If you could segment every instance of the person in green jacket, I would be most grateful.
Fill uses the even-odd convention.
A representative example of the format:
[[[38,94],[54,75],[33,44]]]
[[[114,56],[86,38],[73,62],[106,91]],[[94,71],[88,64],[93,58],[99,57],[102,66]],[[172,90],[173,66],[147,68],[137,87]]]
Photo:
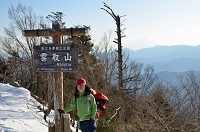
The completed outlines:
[[[81,78],[77,80],[75,88],[75,93],[73,98],[68,106],[64,110],[60,109],[57,110],[61,113],[66,113],[71,111],[75,108],[77,108],[77,114],[79,118],[80,124],[80,128],[82,132],[96,132],[96,123],[95,118],[97,110],[97,107],[96,102],[94,97],[91,93],[91,92],[90,88],[86,85],[86,80],[82,78]]]

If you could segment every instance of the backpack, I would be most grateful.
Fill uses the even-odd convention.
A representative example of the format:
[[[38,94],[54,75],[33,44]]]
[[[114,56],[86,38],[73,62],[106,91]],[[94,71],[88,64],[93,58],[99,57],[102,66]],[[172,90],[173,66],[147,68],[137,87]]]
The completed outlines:
[[[108,97],[106,97],[103,93],[99,92],[97,93],[94,91],[92,91],[94,89],[91,89],[91,94],[94,96],[97,106],[97,115],[98,113],[97,118],[99,114],[106,114],[106,106],[108,103],[109,102]],[[88,101],[90,101],[90,95],[88,95],[87,99],[88,97]]]
[[[109,100],[108,99],[103,93],[99,92],[95,94],[94,97],[96,101],[97,106],[97,110],[98,114],[106,114],[106,105],[108,104]]]

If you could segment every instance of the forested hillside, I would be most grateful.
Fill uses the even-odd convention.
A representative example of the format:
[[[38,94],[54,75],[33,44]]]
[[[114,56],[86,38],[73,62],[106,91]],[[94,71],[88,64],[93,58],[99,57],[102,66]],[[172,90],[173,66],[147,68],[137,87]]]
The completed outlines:
[[[199,89],[200,85],[200,78],[191,72],[188,75],[186,81],[179,78],[180,85],[176,86],[169,83],[163,84],[155,73],[155,69],[149,65],[145,65],[141,62],[133,60],[125,53],[123,53],[123,81],[123,87],[119,87],[118,82],[118,76],[119,72],[118,67],[118,55],[116,51],[116,44],[113,44],[109,34],[104,34],[103,38],[99,44],[94,44],[91,40],[90,34],[83,36],[73,36],[63,37],[63,42],[65,43],[76,42],[79,46],[79,60],[77,72],[63,72],[63,88],[64,106],[67,106],[74,94],[75,81],[81,77],[86,78],[88,86],[94,89],[98,92],[103,92],[109,99],[109,103],[107,107],[107,113],[99,117],[97,132],[114,132],[118,131],[125,132],[146,132],[165,131],[169,132],[174,131],[181,132],[196,131],[196,132],[200,131],[199,112],[200,93]],[[53,106],[53,90],[55,87],[55,74],[51,72],[38,72],[35,70],[34,59],[34,51],[33,47],[36,45],[54,43],[51,37],[24,37],[21,32],[22,30],[41,29],[51,28],[51,22],[47,21],[44,17],[40,17],[33,12],[32,8],[29,8],[19,3],[17,7],[11,6],[8,11],[8,15],[12,24],[4,29],[6,37],[1,37],[0,41],[1,49],[1,53],[6,53],[0,56],[0,77],[2,83],[9,83],[16,84],[29,90],[33,95],[37,95],[43,101],[48,103],[48,109],[44,109],[44,121],[54,107]],[[53,20],[61,20],[64,16],[62,12],[56,12]],[[77,119],[76,110],[69,113],[73,119]],[[85,27],[79,25],[76,27]]]

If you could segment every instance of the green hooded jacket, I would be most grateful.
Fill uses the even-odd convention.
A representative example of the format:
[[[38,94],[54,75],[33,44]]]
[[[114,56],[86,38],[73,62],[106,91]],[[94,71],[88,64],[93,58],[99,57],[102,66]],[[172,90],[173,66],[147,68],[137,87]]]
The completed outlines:
[[[73,109],[77,107],[77,114],[80,120],[90,120],[90,118],[95,119],[96,114],[97,110],[97,107],[95,99],[93,95],[91,94],[86,96],[82,96],[84,95],[84,91],[83,93],[79,93],[79,95],[77,99],[76,100],[75,102],[75,97],[72,99],[69,105],[69,106],[64,109],[64,112],[69,112],[73,110]]]

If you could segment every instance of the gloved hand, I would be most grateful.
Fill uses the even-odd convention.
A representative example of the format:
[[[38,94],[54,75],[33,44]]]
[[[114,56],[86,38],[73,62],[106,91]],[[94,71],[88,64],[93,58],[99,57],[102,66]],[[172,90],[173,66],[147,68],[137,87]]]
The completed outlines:
[[[89,119],[93,122],[96,121],[92,118]]]
[[[64,115],[64,111],[62,109],[58,109],[59,114],[60,113],[63,113]]]

